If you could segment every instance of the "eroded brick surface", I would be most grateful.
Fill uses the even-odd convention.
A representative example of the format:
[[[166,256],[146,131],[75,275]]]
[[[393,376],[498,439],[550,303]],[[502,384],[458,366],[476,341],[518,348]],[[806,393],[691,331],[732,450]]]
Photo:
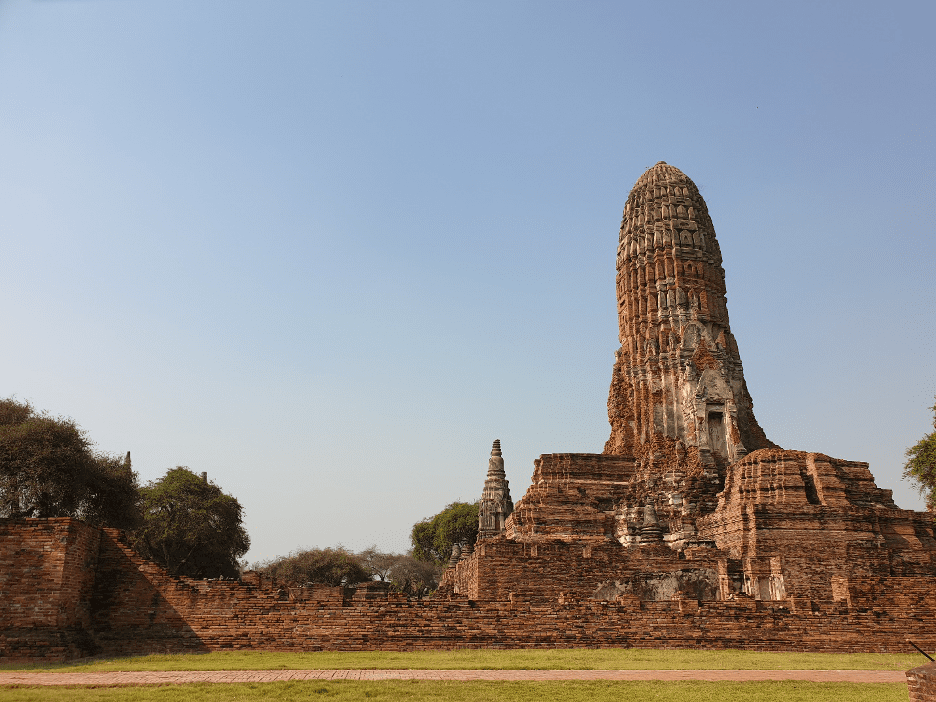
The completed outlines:
[[[907,671],[906,675],[910,702],[936,702],[936,663],[931,663]]]

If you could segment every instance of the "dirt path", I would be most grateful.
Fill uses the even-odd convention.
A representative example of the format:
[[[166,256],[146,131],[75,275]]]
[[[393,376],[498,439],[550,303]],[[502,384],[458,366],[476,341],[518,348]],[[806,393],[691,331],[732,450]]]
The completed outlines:
[[[590,681],[594,680],[635,681],[657,680],[750,681],[796,680],[818,682],[906,683],[904,672],[856,670],[271,670],[259,671],[157,671],[61,673],[37,672],[0,672],[0,685],[39,686],[62,685],[98,686],[163,685],[203,682],[222,683],[269,682],[292,680],[362,680],[493,681]]]

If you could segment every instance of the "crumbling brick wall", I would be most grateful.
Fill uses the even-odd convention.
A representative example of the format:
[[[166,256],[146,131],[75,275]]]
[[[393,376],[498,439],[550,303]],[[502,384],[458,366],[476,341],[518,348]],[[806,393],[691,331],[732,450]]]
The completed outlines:
[[[936,663],[930,663],[910,670],[906,672],[907,677],[909,698],[909,702],[936,702]]]
[[[753,650],[906,651],[906,636],[929,648],[936,648],[935,603],[924,595],[936,585],[935,577],[881,578],[872,585],[840,581],[825,600],[759,601],[741,595],[727,601],[644,601],[628,593],[609,601],[580,599],[560,595],[552,599],[516,592],[509,599],[489,600],[458,598],[419,600],[374,591],[324,587],[286,588],[255,575],[242,582],[175,578],[133,553],[113,530],[97,531],[72,520],[25,520],[18,523],[0,522],[0,562],[4,567],[0,639],[0,657],[61,660],[89,654],[122,655],[154,652],[252,649],[278,651],[343,650],[410,650],[460,648],[612,647],[739,648]],[[63,579],[59,574],[93,565],[94,585],[89,593],[87,574]],[[594,558],[602,553],[594,547],[587,557],[580,546],[578,558]],[[90,629],[82,625],[83,610],[90,612]],[[51,610],[47,594],[56,600]]]
[[[516,597],[511,601],[474,601],[461,598],[419,601],[391,595],[362,601],[341,588],[295,589],[283,600],[275,588],[261,590],[240,584],[213,581],[195,585],[184,581],[164,592],[166,604],[184,620],[187,628],[176,630],[175,640],[167,637],[168,630],[151,627],[115,627],[110,638],[98,638],[102,653],[113,655],[151,651],[253,649],[287,651],[332,650],[417,650],[474,647],[536,648],[541,647],[741,648],[751,650],[906,651],[905,636],[909,635],[923,645],[934,647],[936,640],[926,620],[933,612],[916,619],[850,610],[844,602],[809,602],[797,612],[786,602],[760,602],[745,598],[724,602],[671,601],[645,602],[626,597],[619,601],[525,602]]]

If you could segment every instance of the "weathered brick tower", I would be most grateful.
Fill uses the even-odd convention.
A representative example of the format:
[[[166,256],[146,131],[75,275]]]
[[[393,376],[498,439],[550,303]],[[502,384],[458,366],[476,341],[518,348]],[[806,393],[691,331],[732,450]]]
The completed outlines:
[[[603,453],[636,457],[639,475],[650,477],[674,470],[691,475],[734,462],[754,450],[773,446],[757,423],[744,378],[738,346],[730,330],[726,302],[725,274],[720,250],[705,203],[694,183],[676,167],[660,162],[639,177],[625,204],[617,254],[617,299],[620,347],[617,351],[607,409],[612,430]]]

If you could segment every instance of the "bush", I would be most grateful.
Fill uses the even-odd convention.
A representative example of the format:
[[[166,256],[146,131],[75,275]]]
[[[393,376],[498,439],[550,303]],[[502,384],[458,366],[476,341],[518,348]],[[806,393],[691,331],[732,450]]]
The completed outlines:
[[[334,586],[349,585],[371,580],[371,573],[362,563],[358,556],[341,547],[320,549],[302,549],[292,552],[288,555],[264,562],[254,564],[252,568],[277,581],[296,586],[300,586],[310,583]]]

